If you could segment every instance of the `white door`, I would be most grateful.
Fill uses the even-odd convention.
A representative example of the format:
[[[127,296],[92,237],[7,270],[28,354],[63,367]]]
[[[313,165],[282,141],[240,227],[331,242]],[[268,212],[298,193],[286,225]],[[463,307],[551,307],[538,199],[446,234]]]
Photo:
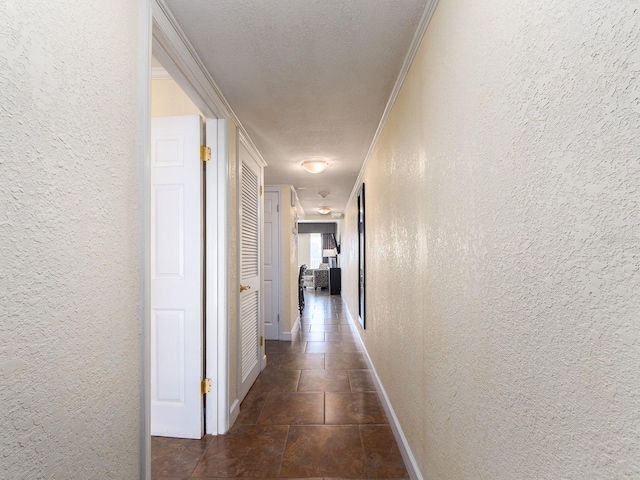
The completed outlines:
[[[240,372],[239,385],[239,402],[242,400],[259,374],[261,350],[259,343],[260,339],[261,283],[260,275],[261,271],[261,248],[260,241],[261,215],[259,190],[261,183],[261,170],[258,164],[252,157],[244,145],[240,142],[240,248],[240,274],[239,297],[240,311],[238,344]]]
[[[203,434],[203,399],[200,386],[203,372],[203,314],[202,175],[202,163],[200,159],[201,121],[198,116],[152,118],[151,179],[151,419],[151,435],[200,439]]]
[[[264,259],[263,263],[264,269],[263,273],[264,321],[264,335],[266,340],[279,340],[280,288],[280,277],[279,273],[280,257],[279,192],[266,191],[264,195]]]

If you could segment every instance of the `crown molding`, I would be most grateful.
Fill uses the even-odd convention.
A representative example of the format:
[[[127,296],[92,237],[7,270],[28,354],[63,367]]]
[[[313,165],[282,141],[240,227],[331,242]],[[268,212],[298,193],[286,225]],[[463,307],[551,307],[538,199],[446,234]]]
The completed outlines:
[[[381,134],[385,126],[389,115],[393,107],[403,85],[409,70],[412,64],[423,37],[436,9],[439,0],[429,0],[421,17],[416,30],[391,94],[388,100],[384,111],[373,138],[358,176],[346,205],[348,207],[359,188],[362,179],[367,166]]]
[[[244,128],[239,127],[238,130],[239,139],[245,146],[254,157],[258,163],[262,167],[266,167],[267,163],[266,162],[260,153],[251,140],[251,139],[244,129]]]
[[[156,79],[171,79],[171,77],[167,71],[167,70],[162,67],[155,67],[151,68],[151,78],[155,80]]]

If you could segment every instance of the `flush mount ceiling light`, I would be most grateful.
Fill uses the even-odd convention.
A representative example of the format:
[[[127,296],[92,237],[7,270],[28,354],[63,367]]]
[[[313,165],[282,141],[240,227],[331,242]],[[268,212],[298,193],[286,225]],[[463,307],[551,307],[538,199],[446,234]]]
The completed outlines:
[[[326,198],[329,194],[329,192],[327,191],[320,191],[319,193],[318,191],[318,196],[322,198]]]
[[[302,168],[308,172],[314,174],[323,172],[328,166],[328,162],[324,160],[307,160],[302,163]]]
[[[322,207],[318,208],[318,212],[323,215],[326,215],[330,213],[332,208],[324,206],[326,207]]]

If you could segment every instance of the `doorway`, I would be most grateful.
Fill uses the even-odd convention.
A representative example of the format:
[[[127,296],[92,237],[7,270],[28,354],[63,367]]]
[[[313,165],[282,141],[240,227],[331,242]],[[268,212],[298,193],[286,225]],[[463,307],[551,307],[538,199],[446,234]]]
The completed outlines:
[[[151,435],[198,439],[202,437],[205,429],[203,398],[199,386],[205,375],[205,280],[206,276],[204,247],[206,227],[204,216],[204,184],[205,164],[200,157],[200,147],[205,144],[202,114],[153,56],[151,83],[151,149],[150,168],[151,178],[150,195],[151,223],[150,276],[149,283],[151,292],[150,331]]]
[[[265,340],[280,340],[282,328],[280,319],[281,291],[281,278],[280,267],[281,263],[280,252],[280,231],[280,191],[266,187],[264,197],[264,257],[263,261],[264,269],[263,289],[264,293],[264,322]]]
[[[228,211],[228,180],[226,173],[229,163],[228,120],[214,118],[210,108],[207,115],[192,101],[194,91],[189,96],[181,86],[188,84],[164,49],[157,44],[154,31],[151,92],[150,206],[150,267],[148,272],[150,291],[149,368],[151,389],[149,395],[150,427],[151,434],[184,438],[200,438],[204,433],[215,434],[224,433],[229,429],[228,368],[228,345],[227,322],[217,320],[227,318],[228,299],[228,244],[226,226]],[[190,282],[188,306],[170,305],[166,301],[178,294],[181,284]],[[190,185],[180,185],[180,168],[190,167]],[[159,261],[164,270],[158,270]]]
[[[204,299],[203,350],[202,373],[211,380],[211,392],[204,396],[205,433],[214,435],[226,433],[239,410],[240,380],[240,314],[239,309],[240,251],[236,249],[240,242],[240,215],[238,206],[240,202],[241,143],[259,167],[259,192],[262,193],[262,176],[264,161],[219,90],[203,66],[174,19],[161,2],[151,0],[150,5],[152,24],[150,39],[152,49],[142,45],[141,54],[149,61],[147,50],[167,72],[205,119],[206,146],[210,147],[211,160],[206,165],[203,182],[206,193],[203,206],[206,223],[203,248],[204,254]],[[150,448],[151,374],[151,309],[150,300],[151,256],[151,232],[150,137],[148,142],[141,142],[140,152],[141,160],[141,291],[142,339],[141,354],[144,359],[141,373],[142,405],[142,429],[143,473],[148,466]],[[141,139],[150,131],[150,113],[142,116]],[[142,98],[149,94],[150,79],[146,77],[140,84]],[[258,353],[260,366],[264,366],[264,347],[260,346]],[[143,103],[143,111],[150,111],[150,102]],[[262,198],[258,198],[259,216],[261,217]],[[258,323],[260,337],[262,341],[262,325]],[[259,239],[258,252],[263,249]]]

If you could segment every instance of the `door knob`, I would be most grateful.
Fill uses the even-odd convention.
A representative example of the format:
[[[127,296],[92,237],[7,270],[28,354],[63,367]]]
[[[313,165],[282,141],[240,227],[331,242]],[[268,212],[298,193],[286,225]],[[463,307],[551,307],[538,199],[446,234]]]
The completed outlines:
[[[241,284],[240,285],[240,292],[242,292],[246,290],[248,290],[251,288],[248,284],[248,286],[245,286]]]

